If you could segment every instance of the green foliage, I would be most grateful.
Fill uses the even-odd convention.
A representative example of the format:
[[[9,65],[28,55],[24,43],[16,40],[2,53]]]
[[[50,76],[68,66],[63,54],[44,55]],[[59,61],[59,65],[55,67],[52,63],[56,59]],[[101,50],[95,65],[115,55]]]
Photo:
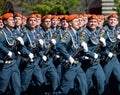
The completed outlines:
[[[28,2],[30,0],[22,0],[22,5],[23,3],[25,7],[30,10],[31,13],[39,13],[43,15],[48,14],[61,14],[76,13],[80,13],[80,9],[82,6],[80,0],[44,0],[38,1],[40,0],[34,0],[32,3]]]
[[[120,17],[120,0],[114,0],[115,5],[116,9],[115,9]]]

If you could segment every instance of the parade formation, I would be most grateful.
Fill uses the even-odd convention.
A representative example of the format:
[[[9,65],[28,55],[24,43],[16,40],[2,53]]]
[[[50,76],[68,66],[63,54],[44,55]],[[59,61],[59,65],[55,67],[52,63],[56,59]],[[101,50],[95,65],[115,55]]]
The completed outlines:
[[[91,14],[81,14],[59,15],[54,15],[48,14],[42,17],[41,14],[31,14],[27,16],[23,16],[22,14],[18,13],[15,14],[11,13],[4,13],[0,18],[0,95],[89,95],[92,88],[96,91],[91,95],[108,95],[105,92],[110,82],[111,77],[113,77],[117,84],[112,86],[115,86],[117,90],[117,95],[120,95],[120,29],[119,24],[118,15],[114,13],[109,14],[108,16]],[[72,94],[70,93],[75,92]]]

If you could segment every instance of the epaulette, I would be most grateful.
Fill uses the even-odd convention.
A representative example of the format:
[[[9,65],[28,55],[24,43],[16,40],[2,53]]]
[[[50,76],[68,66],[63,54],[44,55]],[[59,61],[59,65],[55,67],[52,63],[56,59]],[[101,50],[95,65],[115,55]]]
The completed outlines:
[[[100,32],[99,36],[102,37],[104,37],[105,31],[103,28]]]
[[[58,33],[56,31],[53,36],[55,40],[56,39],[58,38]]]
[[[119,27],[118,25],[117,30],[120,31],[120,26]]]
[[[84,29],[81,34],[80,37],[80,41],[84,41],[86,35],[89,34],[89,30],[88,29]]]
[[[67,33],[62,37],[61,41],[65,43],[66,42],[69,35],[69,33]]]
[[[81,32],[84,33],[88,33],[88,31],[89,30],[85,29]]]
[[[106,31],[108,30],[108,26],[106,25],[102,28]]]
[[[44,33],[41,29],[38,33],[39,35],[44,36]]]
[[[0,30],[0,36],[3,34],[4,30],[2,30],[4,29]]]
[[[25,26],[23,29],[23,33],[27,33],[28,31],[28,30]]]
[[[80,41],[83,41],[86,35],[86,32],[82,32],[80,37]]]

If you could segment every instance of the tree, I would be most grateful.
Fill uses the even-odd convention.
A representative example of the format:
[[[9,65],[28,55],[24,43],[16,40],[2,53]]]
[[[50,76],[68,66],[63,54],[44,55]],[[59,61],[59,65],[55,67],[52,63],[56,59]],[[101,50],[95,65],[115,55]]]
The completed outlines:
[[[11,2],[11,0],[0,0],[0,15],[1,15],[6,12],[10,12],[14,13],[13,6]],[[12,0],[13,3],[15,0]]]
[[[29,9],[29,13],[39,13],[43,15],[48,14],[65,14],[76,13],[80,13],[81,10],[79,10],[83,7],[80,1],[81,0],[21,0],[21,5],[23,5],[27,8],[25,9]]]
[[[120,0],[114,0],[115,5],[116,9],[113,10],[116,10],[118,15],[120,16]]]

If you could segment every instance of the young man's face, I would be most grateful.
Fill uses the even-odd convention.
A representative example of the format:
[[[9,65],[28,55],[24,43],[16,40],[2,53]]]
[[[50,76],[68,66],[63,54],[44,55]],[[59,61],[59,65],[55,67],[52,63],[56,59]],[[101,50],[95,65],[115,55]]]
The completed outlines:
[[[58,23],[58,19],[55,18],[51,20],[51,26],[56,27],[57,27]]]
[[[66,20],[62,20],[61,23],[61,27],[66,28],[68,28],[68,22]]]
[[[90,30],[95,30],[97,28],[98,24],[98,20],[96,19],[90,19],[88,22],[88,26],[92,29]]]
[[[14,19],[13,17],[9,17],[8,19],[4,21],[4,24],[9,27],[14,27],[15,24]]]
[[[0,28],[3,28],[4,25],[2,20],[0,20]]]
[[[41,18],[39,17],[37,17],[37,25],[41,25]]]
[[[104,23],[104,19],[98,19],[98,28],[102,27]]]
[[[109,18],[108,21],[108,25],[111,27],[116,27],[116,26],[118,23],[118,19],[116,18]]]
[[[34,28],[36,27],[36,18],[29,18],[28,22],[27,23],[29,27]]]
[[[16,27],[17,26],[21,26],[22,24],[22,18],[20,17],[16,17],[14,18],[15,22]]]
[[[79,26],[80,28],[84,26],[84,22],[83,18],[79,18]]]
[[[46,28],[50,28],[51,26],[51,19],[45,19],[43,23],[44,27]]]
[[[77,19],[73,19],[71,22],[71,26],[76,30],[79,29],[79,20]]]

